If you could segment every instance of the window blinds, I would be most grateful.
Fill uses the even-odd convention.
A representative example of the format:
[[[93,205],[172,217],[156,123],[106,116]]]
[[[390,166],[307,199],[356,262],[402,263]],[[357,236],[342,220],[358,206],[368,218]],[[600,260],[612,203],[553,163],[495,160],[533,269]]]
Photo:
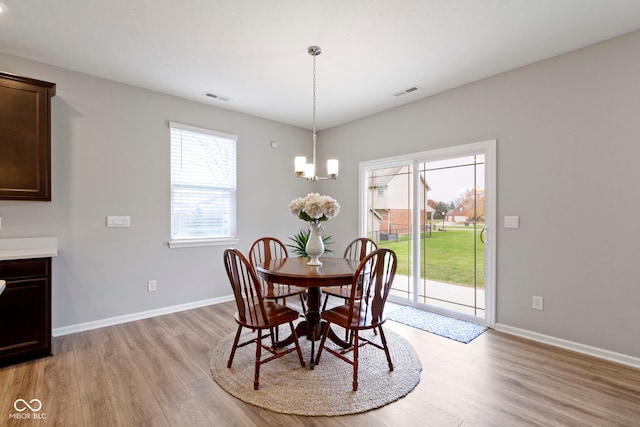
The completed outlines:
[[[192,239],[235,239],[236,233],[236,148],[237,136],[170,122],[171,136],[171,240]]]

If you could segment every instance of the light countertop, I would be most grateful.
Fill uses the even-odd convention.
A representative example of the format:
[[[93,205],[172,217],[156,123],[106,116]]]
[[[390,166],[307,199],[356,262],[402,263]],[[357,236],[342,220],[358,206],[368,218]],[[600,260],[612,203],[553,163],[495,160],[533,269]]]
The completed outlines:
[[[30,237],[26,238],[12,238],[0,239],[0,261],[5,260],[56,257],[57,255],[58,245],[58,241],[57,237]]]

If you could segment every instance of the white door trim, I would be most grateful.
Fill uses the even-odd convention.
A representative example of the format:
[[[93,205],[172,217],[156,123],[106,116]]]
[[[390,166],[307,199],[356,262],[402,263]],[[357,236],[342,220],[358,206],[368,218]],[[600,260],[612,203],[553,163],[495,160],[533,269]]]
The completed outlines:
[[[416,159],[434,161],[459,156],[482,153],[485,155],[485,239],[486,243],[485,250],[485,319],[474,318],[474,321],[482,323],[491,328],[495,328],[496,310],[496,257],[497,205],[496,201],[497,169],[497,140],[489,140],[479,142],[409,154],[374,160],[359,162],[359,221],[360,235],[366,235],[367,231],[367,187],[366,171],[374,167],[379,168],[403,165],[414,165]]]

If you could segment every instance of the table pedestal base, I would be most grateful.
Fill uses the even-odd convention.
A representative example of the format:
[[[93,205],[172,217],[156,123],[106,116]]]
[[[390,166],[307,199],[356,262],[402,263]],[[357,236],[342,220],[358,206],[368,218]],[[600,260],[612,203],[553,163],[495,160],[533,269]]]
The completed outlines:
[[[300,338],[304,336],[311,341],[311,358],[309,362],[310,369],[314,369],[315,365],[315,341],[320,340],[322,335],[322,330],[326,322],[321,320],[321,313],[320,304],[322,295],[319,287],[310,287],[308,291],[307,310],[305,314],[305,320],[301,321],[295,328],[297,336]],[[352,344],[342,339],[330,328],[329,329],[327,338],[342,348],[349,348]],[[275,348],[282,348],[295,343],[292,335],[281,341],[275,343]]]

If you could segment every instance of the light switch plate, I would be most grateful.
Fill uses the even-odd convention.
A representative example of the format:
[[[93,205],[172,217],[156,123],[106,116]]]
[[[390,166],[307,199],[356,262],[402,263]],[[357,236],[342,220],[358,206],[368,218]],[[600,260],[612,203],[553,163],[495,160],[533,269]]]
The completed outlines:
[[[130,217],[128,216],[107,216],[106,222],[106,226],[110,228],[115,227],[123,228],[124,227],[130,227]]]
[[[505,216],[504,219],[504,228],[508,228],[515,229],[519,228],[519,216]]]
[[[544,298],[540,296],[533,296],[532,308],[536,310],[544,311]]]

